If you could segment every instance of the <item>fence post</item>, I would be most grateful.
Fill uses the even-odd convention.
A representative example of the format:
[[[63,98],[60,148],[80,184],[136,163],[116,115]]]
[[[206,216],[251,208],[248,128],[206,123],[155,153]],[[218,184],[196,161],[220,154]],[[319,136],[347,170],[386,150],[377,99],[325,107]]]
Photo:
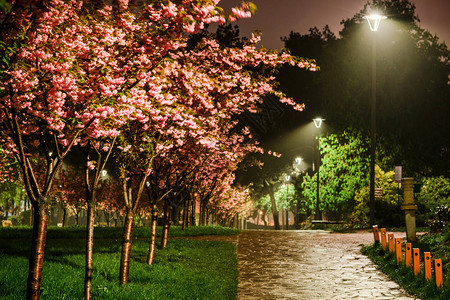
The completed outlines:
[[[386,229],[384,228],[382,228],[380,229],[381,233],[381,242],[383,250],[386,251],[387,245],[386,233]]]
[[[424,252],[424,268],[425,278],[427,281],[431,281],[431,253],[429,252]]]
[[[394,235],[393,233],[389,233],[388,236],[389,248],[389,252],[392,253],[395,251]]]
[[[419,274],[420,270],[420,249],[418,248],[413,248],[413,262],[414,274],[417,276]]]
[[[378,245],[380,243],[380,239],[378,225],[373,225],[373,232],[375,245]]]
[[[402,247],[401,238],[395,238],[396,257],[397,263],[403,262],[402,261]]]
[[[410,243],[406,243],[405,246],[405,264],[407,268],[410,268],[412,263],[412,244]]]
[[[435,277],[436,285],[438,288],[442,288],[443,287],[443,283],[442,266],[442,260],[440,259],[435,259],[434,262]]]

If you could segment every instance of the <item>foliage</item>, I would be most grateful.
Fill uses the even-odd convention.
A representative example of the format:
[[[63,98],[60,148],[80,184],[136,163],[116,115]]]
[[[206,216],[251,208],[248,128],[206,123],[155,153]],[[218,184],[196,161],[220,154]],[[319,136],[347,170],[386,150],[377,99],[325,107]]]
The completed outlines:
[[[366,145],[367,141],[358,133],[344,132],[341,134],[331,134],[326,137],[320,137],[320,152],[322,156],[320,170],[320,209],[343,213],[348,212],[352,210],[355,196],[358,190],[366,185],[368,181],[368,161]],[[304,195],[310,208],[314,209],[316,205],[317,173],[311,176],[305,175],[302,185]]]
[[[447,205],[442,205],[444,206],[439,206],[436,210],[434,214],[434,217],[429,221],[429,225],[432,232],[442,232],[448,226],[450,219],[450,207]]]
[[[4,181],[0,182],[0,207],[4,207],[6,209],[10,204],[14,209],[14,206],[17,206],[21,204],[21,203],[25,198],[25,194],[23,190],[23,185],[19,182],[7,180],[5,179]]]
[[[276,202],[277,209],[292,209],[295,205],[299,195],[294,187],[290,184],[282,184],[275,190],[274,194]],[[254,206],[262,210],[272,212],[270,196],[267,194],[254,201]]]
[[[236,248],[232,243],[198,241],[186,239],[177,239],[168,244],[165,250],[157,250],[156,259],[153,265],[147,265],[145,260],[148,249],[148,241],[144,239],[135,240],[133,247],[129,286],[117,286],[117,267],[119,263],[120,251],[120,244],[116,238],[112,240],[108,235],[104,236],[96,236],[94,259],[96,263],[94,271],[92,295],[94,299],[204,299],[208,298],[223,299],[235,299],[237,295],[237,284],[238,280]],[[51,236],[52,228],[48,239],[42,284],[43,292],[42,299],[83,299],[84,247],[84,231],[80,228],[65,229],[55,228],[61,235],[57,238]],[[27,270],[27,255],[29,244],[26,237],[15,238],[13,243],[5,234],[7,228],[0,230],[0,263],[1,267],[0,288],[1,298],[14,299],[23,299]],[[68,239],[64,237],[64,233],[69,231],[76,232],[78,236]],[[204,233],[208,234],[216,232],[215,228],[202,228]],[[225,232],[225,228],[217,228],[217,232]],[[117,236],[120,236],[120,231],[116,230]],[[31,234],[29,227],[26,231]],[[202,229],[197,229],[200,234]]]
[[[375,188],[382,189],[382,197],[375,199],[375,219],[378,224],[383,224],[383,226],[400,226],[403,224],[404,220],[403,214],[400,208],[401,205],[399,195],[400,191],[398,185],[394,180],[395,172],[393,171],[384,172],[377,164],[375,167]],[[355,196],[355,206],[350,218],[350,220],[353,225],[368,226],[369,222],[369,186],[367,185],[358,190]]]
[[[431,210],[435,210],[438,206],[445,205],[450,203],[450,179],[442,176],[438,177],[432,177],[424,178],[422,182],[423,182],[417,201],[425,205],[427,209]]]
[[[298,197],[296,189],[289,183],[281,185],[278,190],[275,192],[275,196],[278,200],[279,206],[280,208],[289,209],[295,204]]]
[[[11,9],[11,5],[8,1],[4,0],[0,0],[0,10],[4,11],[5,12],[9,11]]]

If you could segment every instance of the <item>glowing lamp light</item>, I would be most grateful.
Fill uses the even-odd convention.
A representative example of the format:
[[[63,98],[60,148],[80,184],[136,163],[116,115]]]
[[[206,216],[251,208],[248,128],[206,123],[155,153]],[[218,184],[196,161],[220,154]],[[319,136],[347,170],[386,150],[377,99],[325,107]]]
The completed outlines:
[[[313,119],[315,127],[318,128],[320,128],[322,124],[325,119],[319,118],[315,118],[317,119]]]
[[[372,15],[364,16],[363,18],[367,20],[369,24],[371,31],[377,31],[380,24],[382,20],[388,18],[385,16],[380,15],[376,14],[374,14]]]
[[[301,157],[297,157],[295,160],[295,161],[297,164],[301,164],[301,163],[303,159]]]
[[[290,179],[290,175],[286,175],[285,177],[286,181],[289,181]]]
[[[101,174],[104,178],[107,174],[107,171],[106,170],[103,170],[102,169]]]

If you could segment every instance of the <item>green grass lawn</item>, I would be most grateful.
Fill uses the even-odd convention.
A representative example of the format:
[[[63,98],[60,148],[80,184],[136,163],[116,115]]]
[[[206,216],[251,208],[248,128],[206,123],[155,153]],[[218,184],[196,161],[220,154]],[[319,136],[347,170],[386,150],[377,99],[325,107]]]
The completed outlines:
[[[136,228],[134,236],[129,285],[118,286],[118,279],[121,244],[121,228],[96,228],[94,247],[94,271],[92,295],[94,299],[237,299],[238,270],[235,244],[223,242],[210,242],[185,239],[172,239],[164,250],[157,249],[154,265],[145,264],[148,248],[148,228]],[[44,267],[41,287],[42,289],[41,299],[83,299],[84,277],[84,251],[85,244],[83,227],[73,227],[69,228],[50,228],[47,241]],[[25,294],[31,231],[29,228],[0,228],[0,299],[25,299]],[[172,227],[172,236],[194,235],[229,234],[236,234],[240,231],[219,227],[191,227],[184,232],[179,227]]]
[[[421,255],[421,261],[423,261],[423,252],[431,252],[432,259],[442,258],[443,270],[443,289],[438,289],[435,284],[434,279],[434,270],[433,273],[433,278],[430,283],[425,280],[422,266],[421,272],[418,277],[413,274],[413,270],[404,266],[405,263],[397,264],[395,254],[383,251],[379,244],[376,248],[373,244],[362,248],[362,253],[366,255],[385,273],[393,280],[397,282],[411,294],[419,297],[422,299],[439,299],[446,300],[450,299],[450,230],[447,229],[446,232],[437,234],[426,234],[419,237],[417,242],[413,243],[413,248],[419,248]]]

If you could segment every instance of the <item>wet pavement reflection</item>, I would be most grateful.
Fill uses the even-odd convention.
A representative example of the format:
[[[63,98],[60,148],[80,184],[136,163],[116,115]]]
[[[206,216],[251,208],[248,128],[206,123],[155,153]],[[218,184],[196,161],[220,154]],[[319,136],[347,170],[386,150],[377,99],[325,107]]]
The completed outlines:
[[[238,298],[243,299],[372,299],[416,299],[409,295],[394,282],[381,272],[377,270],[374,264],[366,257],[360,253],[360,244],[367,244],[372,242],[373,236],[370,232],[343,234],[330,233],[326,231],[285,231],[263,230],[244,230],[238,237],[237,244],[239,263],[239,275]]]

